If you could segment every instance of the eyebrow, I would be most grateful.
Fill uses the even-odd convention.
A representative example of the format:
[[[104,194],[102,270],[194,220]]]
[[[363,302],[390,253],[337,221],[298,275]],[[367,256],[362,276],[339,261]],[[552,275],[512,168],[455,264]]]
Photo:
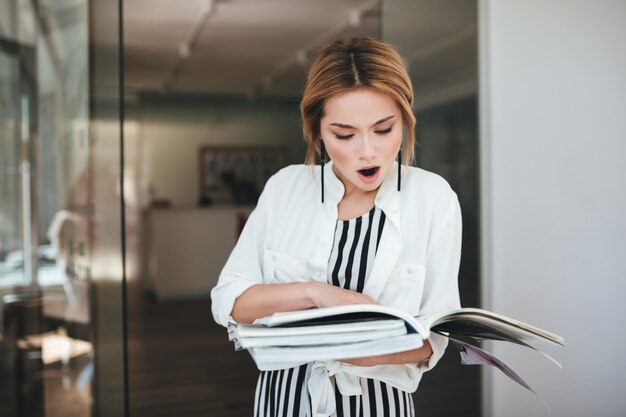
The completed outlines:
[[[339,123],[330,123],[330,125],[335,126],[342,128],[349,128],[353,129],[356,127],[347,124]],[[391,115],[379,120],[375,123],[372,126],[372,127],[378,125],[395,117],[395,115]]]

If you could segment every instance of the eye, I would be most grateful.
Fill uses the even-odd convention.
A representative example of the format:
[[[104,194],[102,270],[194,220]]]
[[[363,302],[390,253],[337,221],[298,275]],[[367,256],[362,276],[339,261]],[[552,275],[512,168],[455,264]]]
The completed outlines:
[[[389,128],[382,130],[380,130],[374,131],[378,134],[385,135],[391,132],[392,131],[392,127],[390,126]]]
[[[343,140],[347,140],[354,136],[354,134],[344,135],[335,134],[335,137],[338,139]]]

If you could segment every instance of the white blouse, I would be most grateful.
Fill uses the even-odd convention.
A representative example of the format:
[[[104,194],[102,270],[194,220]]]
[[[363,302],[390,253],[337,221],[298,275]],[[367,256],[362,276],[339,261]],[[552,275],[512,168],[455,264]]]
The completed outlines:
[[[397,191],[397,165],[395,161],[376,194],[375,205],[385,213],[387,219],[376,256],[363,292],[383,304],[403,310],[415,316],[431,314],[460,307],[457,279],[461,252],[461,214],[457,196],[442,177],[419,168],[402,166],[401,191]],[[338,217],[337,206],[344,194],[344,186],[334,173],[331,162],[325,165],[325,202],[321,203],[320,166],[292,165],[281,170],[268,181],[255,209],[251,214],[236,245],[227,261],[211,294],[213,316],[218,323],[224,326],[233,321],[231,314],[236,299],[252,285],[315,281],[326,282],[328,265]],[[350,381],[350,375],[378,379],[405,391],[412,392],[416,390],[423,372],[432,368],[443,355],[448,340],[442,336],[431,333],[430,342],[433,352],[429,362],[420,366],[412,364],[359,367],[335,361],[316,363],[314,374],[308,382],[315,416],[331,415],[334,410],[334,394],[327,375],[337,375],[337,384],[344,395],[354,391],[355,387],[346,382],[342,391],[341,380]]]

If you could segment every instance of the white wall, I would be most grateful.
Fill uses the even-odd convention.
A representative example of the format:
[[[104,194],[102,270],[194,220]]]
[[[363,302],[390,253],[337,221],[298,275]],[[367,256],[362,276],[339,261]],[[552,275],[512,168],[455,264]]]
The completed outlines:
[[[562,334],[567,340],[567,349],[549,349],[565,366],[561,371],[542,358],[511,347],[497,345],[493,351],[508,362],[544,397],[554,410],[550,415],[536,398],[492,370],[486,373],[486,416],[626,416],[626,301],[626,1],[520,0],[480,1],[481,140],[483,213],[483,277],[485,306]]]
[[[139,136],[141,161],[140,184],[140,199],[143,205],[149,201],[148,191],[151,186],[156,197],[169,199],[176,206],[196,206],[198,198],[199,180],[198,167],[199,161],[198,150],[203,145],[280,145],[288,147],[293,162],[301,162],[304,158],[304,147],[298,110],[298,102],[273,100],[251,102],[245,99],[158,97],[141,97],[138,104],[131,107],[130,114]]]

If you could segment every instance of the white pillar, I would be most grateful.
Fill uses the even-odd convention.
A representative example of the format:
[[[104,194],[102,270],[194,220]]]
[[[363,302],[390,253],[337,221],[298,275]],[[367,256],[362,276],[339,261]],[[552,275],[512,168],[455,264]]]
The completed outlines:
[[[550,414],[534,396],[493,370],[485,371],[485,416],[540,416],[626,416],[626,224],[626,1],[614,0],[479,0],[482,222],[483,306],[554,331],[567,339],[567,349],[548,349],[565,365],[562,370],[536,354],[501,344],[491,344],[492,351],[515,369],[553,407]]]

